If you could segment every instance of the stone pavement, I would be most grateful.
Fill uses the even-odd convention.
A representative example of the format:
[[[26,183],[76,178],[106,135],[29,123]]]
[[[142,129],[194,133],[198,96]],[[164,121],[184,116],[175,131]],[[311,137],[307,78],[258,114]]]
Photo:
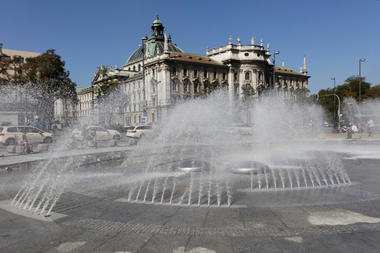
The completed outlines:
[[[344,160],[344,164],[354,184],[348,187],[299,191],[256,193],[247,193],[246,197],[235,197],[235,203],[246,203],[246,208],[199,208],[193,207],[149,205],[115,201],[128,193],[119,185],[105,187],[85,188],[85,184],[93,184],[92,180],[74,182],[64,194],[53,211],[67,216],[51,223],[22,216],[0,209],[0,252],[166,252],[170,253],[199,252],[237,253],[268,252],[380,252],[380,178],[380,160],[372,159],[358,160]],[[8,199],[18,188],[4,188],[0,195],[0,200]],[[17,185],[17,180],[9,174],[0,179],[0,183],[16,180],[11,185]],[[107,179],[112,181],[120,177],[118,173]],[[88,168],[88,175],[98,172],[92,168]],[[107,172],[112,172],[113,168],[108,168]],[[103,171],[104,167],[97,170]]]

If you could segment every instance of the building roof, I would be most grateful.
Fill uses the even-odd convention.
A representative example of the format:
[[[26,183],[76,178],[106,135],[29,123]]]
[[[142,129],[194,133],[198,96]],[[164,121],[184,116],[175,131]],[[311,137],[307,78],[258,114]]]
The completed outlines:
[[[38,52],[23,51],[19,50],[5,49],[4,48],[1,50],[4,55],[11,56],[20,56],[26,58],[28,58],[40,56],[40,53]]]
[[[78,94],[83,94],[87,93],[92,92],[92,86],[88,86],[90,87],[78,88],[76,88],[77,95]]]
[[[300,72],[298,72],[289,68],[285,66],[275,66],[275,72],[277,73],[293,75],[300,75],[304,76],[306,75]]]
[[[168,58],[172,61],[178,61],[195,63],[222,66],[226,67],[225,65],[220,62],[213,60],[210,57],[202,55],[192,54],[180,52],[170,52],[170,58]]]
[[[155,56],[164,52],[164,41],[156,40],[151,40],[146,42],[146,49],[149,50],[149,55],[151,56]],[[142,60],[143,56],[143,46],[141,46],[136,50],[134,51],[127,61],[126,64],[140,60]],[[172,43],[168,42],[168,51],[171,52],[184,52],[177,45]]]

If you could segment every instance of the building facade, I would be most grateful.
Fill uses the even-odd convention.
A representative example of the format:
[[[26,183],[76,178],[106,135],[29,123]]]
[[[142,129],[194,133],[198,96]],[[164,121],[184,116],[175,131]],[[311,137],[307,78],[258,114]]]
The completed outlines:
[[[31,109],[31,104],[35,103],[34,99],[21,88],[17,87],[10,87],[5,85],[0,88],[0,124],[23,125],[33,120],[37,113]],[[22,66],[27,60],[29,58],[40,56],[40,53],[36,52],[23,51],[19,50],[3,49],[3,44],[0,42],[0,84],[8,84],[12,80],[17,80],[18,77],[22,77],[25,73],[23,73]]]
[[[285,67],[274,67],[270,58],[269,44],[265,49],[261,40],[259,45],[256,45],[253,37],[249,45],[242,45],[239,38],[234,45],[230,37],[227,45],[217,48],[206,50],[206,55],[199,55],[186,53],[172,42],[171,36],[167,36],[164,32],[164,26],[157,16],[151,27],[152,33],[150,38],[146,38],[138,49],[133,52],[121,69],[101,66],[95,74],[93,82],[95,105],[102,94],[103,88],[116,84],[125,100],[119,121],[126,125],[150,124],[167,113],[168,109],[181,101],[207,95],[215,89],[220,88],[228,90],[231,103],[239,103],[246,95],[244,91],[247,86],[252,90],[249,96],[260,96],[265,90],[274,89],[284,96],[291,96],[296,89],[307,89],[309,76],[306,71],[306,59],[300,73]],[[272,82],[273,71],[275,71],[275,81]]]
[[[93,104],[93,94],[92,87],[89,87],[85,88],[76,88],[78,101],[77,106],[77,116],[80,117],[87,117],[91,116],[91,112]]]
[[[19,50],[3,49],[3,45],[4,44],[0,43],[0,62],[3,63],[11,62],[11,64],[1,64],[0,67],[0,79],[7,80],[9,76],[14,77],[18,75],[23,75],[24,73],[22,72],[21,65],[26,62],[27,58],[30,58],[40,56],[40,53],[36,52],[23,51]]]

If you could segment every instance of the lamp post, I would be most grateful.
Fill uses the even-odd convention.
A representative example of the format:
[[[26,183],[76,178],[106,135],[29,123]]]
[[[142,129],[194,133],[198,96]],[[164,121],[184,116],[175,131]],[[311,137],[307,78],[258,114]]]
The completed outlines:
[[[361,103],[361,63],[366,61],[366,60],[365,58],[361,58],[360,60],[359,58],[359,103]]]
[[[318,101],[320,97],[322,97],[333,96],[337,98],[338,100],[338,131],[340,128],[340,115],[341,117],[340,110],[340,99],[338,95],[334,94],[329,94],[321,96],[320,96],[317,93],[317,101]]]
[[[335,92],[332,94],[336,95],[336,79],[337,78],[333,77],[330,79],[334,81],[334,87],[333,85],[334,89],[333,91]],[[334,114],[334,121],[336,124],[336,120],[337,118],[335,112]],[[336,105],[336,99],[334,95],[334,109]]]
[[[274,88],[275,82],[275,56],[279,54],[281,52],[277,51],[274,51],[273,56],[273,71],[272,84],[271,86],[273,86],[270,88]]]
[[[141,40],[142,40],[142,50],[143,54],[142,61],[142,66],[143,84],[143,114],[144,122],[145,124],[146,118],[146,102],[145,85],[145,66],[144,62],[145,58],[145,52],[146,42],[148,38],[146,37],[148,36],[143,36]]]

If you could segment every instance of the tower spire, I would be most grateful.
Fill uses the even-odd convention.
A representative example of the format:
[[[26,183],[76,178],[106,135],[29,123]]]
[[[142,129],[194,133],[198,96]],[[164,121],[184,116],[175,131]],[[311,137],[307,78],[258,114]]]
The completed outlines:
[[[158,14],[156,14],[156,18],[153,22],[152,26],[151,27],[152,31],[152,35],[151,38],[156,40],[160,40],[163,41],[164,39],[163,33],[164,29],[164,27],[162,23],[159,18]]]
[[[302,72],[305,74],[307,74],[307,67],[306,60],[306,56],[304,56],[303,70]]]

